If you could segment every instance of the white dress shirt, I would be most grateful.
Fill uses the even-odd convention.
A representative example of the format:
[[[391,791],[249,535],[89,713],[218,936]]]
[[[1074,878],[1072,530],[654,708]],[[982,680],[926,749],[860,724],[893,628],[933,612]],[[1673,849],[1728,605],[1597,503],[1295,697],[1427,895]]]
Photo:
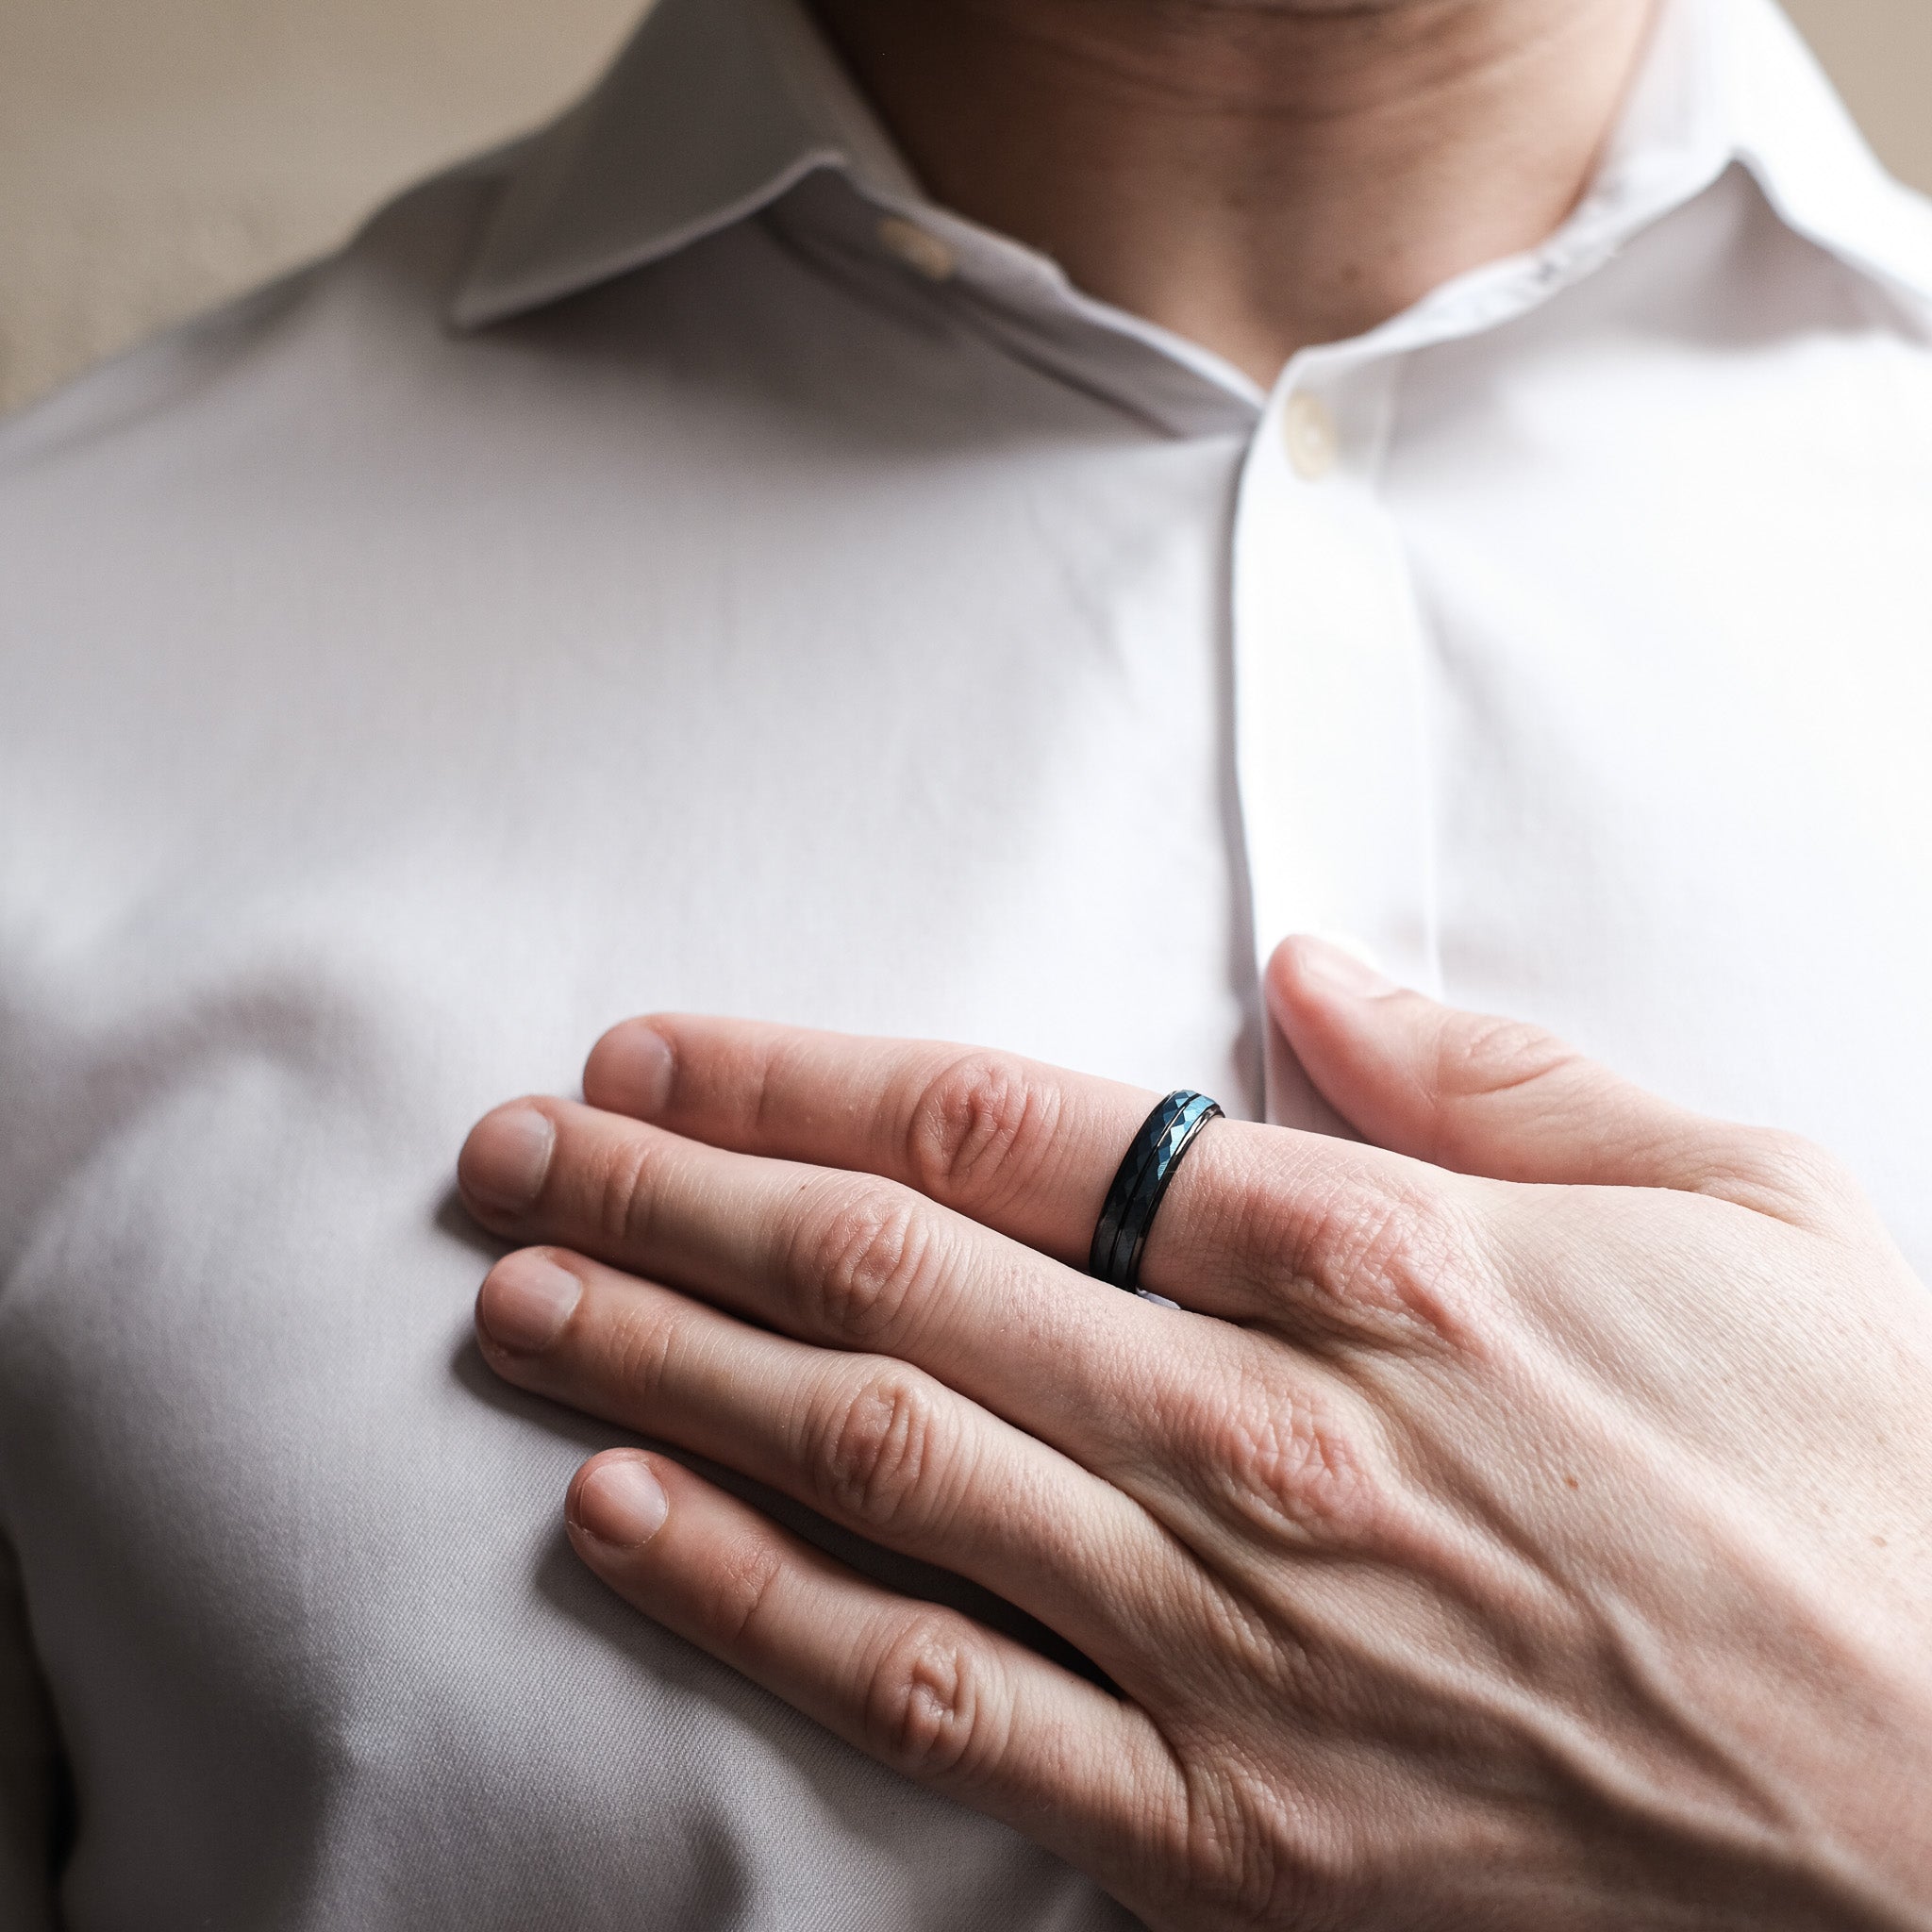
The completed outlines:
[[[560,1542],[564,1481],[613,1431],[498,1387],[466,1339],[486,1246],[449,1202],[453,1155],[478,1112],[523,1090],[573,1091],[584,1051],[620,1015],[670,1007],[985,1041],[1294,1122],[1315,1118],[1258,1016],[1257,962],[1291,929],[1341,934],[1455,1002],[1537,1018],[1682,1101],[1815,1135],[1857,1169],[1922,1272],[1932,1262],[1932,214],[1880,173],[1769,0],[1674,0],[1594,191],[1547,247],[1462,278],[1367,338],[1299,355],[1267,394],[1210,354],[1080,294],[1042,258],[926,204],[791,0],[664,0],[601,90],[557,126],[404,197],[340,257],[100,371],[0,432],[0,1924],[177,1928],[1102,1928],[1119,1909],[1020,1838],[897,1781],[612,1599]]]

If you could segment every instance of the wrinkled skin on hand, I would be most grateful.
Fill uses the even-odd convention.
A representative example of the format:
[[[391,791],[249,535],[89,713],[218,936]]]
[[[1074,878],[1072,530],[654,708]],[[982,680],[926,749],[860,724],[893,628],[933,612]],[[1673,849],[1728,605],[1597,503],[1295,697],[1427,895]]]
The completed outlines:
[[[1847,1175],[1807,1144],[1695,1117],[1624,1083],[1533,1028],[1460,1014],[1382,984],[1330,948],[1291,941],[1270,969],[1270,1004],[1310,1077],[1362,1143],[1223,1121],[1203,1131],[1155,1223],[1141,1279],[1178,1309],[1123,1295],[1078,1272],[1115,1164],[1156,1096],[995,1054],[675,1017],[628,1023],[600,1041],[585,1074],[589,1104],[519,1102],[478,1124],[459,1169],[474,1211],[525,1247],[496,1266],[478,1298],[482,1350],[509,1380],[741,1471],[878,1541],[980,1581],[1058,1631],[1105,1670],[1102,1687],[950,1610],[904,1599],[848,1571],[665,1456],[611,1450],[578,1472],[566,1510],[579,1554],[634,1605],[907,1774],[1009,1823],[1081,1867],[1157,1927],[1432,1928],[1932,1926],[1932,1303]]]

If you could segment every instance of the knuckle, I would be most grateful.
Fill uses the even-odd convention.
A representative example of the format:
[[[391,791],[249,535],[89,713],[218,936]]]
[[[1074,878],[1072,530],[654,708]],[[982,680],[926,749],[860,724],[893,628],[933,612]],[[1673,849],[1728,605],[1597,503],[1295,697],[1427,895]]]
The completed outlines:
[[[1362,1545],[1374,1536],[1386,1512],[1389,1491],[1363,1434],[1345,1424],[1336,1406],[1318,1392],[1251,1384],[1231,1402],[1217,1405],[1214,1414],[1200,1418],[1192,1434],[1202,1437],[1208,1467],[1216,1471],[1239,1517],[1286,1527],[1306,1543],[1331,1549]]]
[[[1754,1129],[1746,1136],[1745,1150],[1749,1166],[1780,1192],[1837,1208],[1859,1202],[1863,1196],[1857,1181],[1843,1162],[1824,1147],[1796,1133],[1774,1129]]]
[[[1309,1305],[1346,1332],[1398,1346],[1448,1347],[1466,1354],[1479,1354],[1493,1324],[1493,1300],[1477,1234],[1462,1206],[1439,1188],[1392,1189],[1378,1179],[1352,1175],[1309,1192],[1292,1212],[1272,1196],[1253,1205],[1244,1247],[1256,1259],[1260,1287],[1290,1309],[1306,1310]]]
[[[601,1144],[591,1158],[590,1204],[594,1224],[604,1239],[615,1244],[635,1243],[647,1238],[657,1190],[658,1169],[661,1151],[649,1135],[625,1132]]]
[[[866,1687],[863,1718],[866,1735],[875,1753],[905,1775],[928,1777],[983,1772],[1004,1748],[1007,1703],[993,1659],[948,1621],[922,1618],[895,1637],[874,1665]]]
[[[910,1111],[907,1136],[908,1171],[921,1191],[943,1200],[970,1199],[983,1204],[999,1198],[1040,1149],[1052,1142],[1058,1112],[1058,1097],[1032,1078],[1024,1061],[997,1054],[974,1053],[961,1056],[925,1082]]]
[[[647,1408],[656,1403],[667,1381],[676,1342],[677,1322],[645,1307],[621,1305],[612,1315],[600,1352],[608,1382],[628,1403]]]
[[[1335,1814],[1300,1802],[1278,1782],[1235,1768],[1192,1780],[1172,1857],[1185,1874],[1186,1896],[1241,1924],[1286,1924],[1313,1928],[1357,1923],[1350,1907],[1359,1890],[1360,1862],[1348,1832]]]
[[[909,1309],[936,1266],[934,1226],[915,1196],[888,1183],[856,1182],[838,1176],[825,1185],[822,1204],[802,1216],[790,1271],[824,1332],[861,1345],[884,1345],[900,1334]]]
[[[703,1598],[698,1607],[707,1627],[729,1649],[756,1646],[762,1611],[781,1575],[784,1562],[778,1550],[766,1541],[741,1539],[719,1552],[705,1572]]]
[[[839,1393],[825,1407],[814,1425],[808,1458],[821,1485],[821,1500],[834,1512],[875,1531],[905,1529],[935,1516],[945,1445],[941,1439],[942,1425],[931,1386],[914,1372],[891,1367],[868,1377],[858,1389]]]
[[[1871,1208],[1864,1190],[1847,1165],[1826,1149],[1796,1133],[1780,1129],[1711,1124],[1693,1129],[1694,1139],[1686,1142],[1685,1160],[1696,1176],[1685,1184],[1701,1195],[1801,1227],[1844,1235],[1871,1223]]]
[[[1385,1195],[1358,1203],[1338,1233],[1333,1267],[1343,1291],[1444,1341],[1468,1342],[1476,1333],[1475,1284],[1469,1259],[1472,1239],[1462,1217],[1445,1201],[1424,1192],[1403,1197]]]
[[[1504,1018],[1485,1018],[1442,1028],[1437,1043],[1435,1074],[1438,1090],[1446,1100],[1466,1099],[1518,1089],[1580,1063],[1582,1057],[1566,1043],[1530,1023]]]

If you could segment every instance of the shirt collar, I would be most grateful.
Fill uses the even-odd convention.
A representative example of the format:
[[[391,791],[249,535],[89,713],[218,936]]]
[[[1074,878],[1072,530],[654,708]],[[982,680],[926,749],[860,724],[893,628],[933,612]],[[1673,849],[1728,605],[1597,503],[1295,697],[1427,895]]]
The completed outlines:
[[[576,107],[511,152],[508,181],[452,305],[453,319],[463,327],[487,326],[658,259],[757,212],[817,170],[838,170],[885,204],[917,208],[921,192],[875,119],[796,0],[658,0],[603,80]]]
[[[466,328],[501,322],[649,263],[763,209],[813,173],[840,174],[875,206],[912,214],[933,212],[888,138],[797,0],[658,0],[619,59],[582,104],[511,151],[508,182],[452,303],[452,320]],[[1932,208],[1891,180],[1878,165],[1801,39],[1771,0],[1666,0],[1649,58],[1591,193],[1560,234],[1534,258],[1478,271],[1368,338],[1382,351],[1485,325],[1580,277],[1646,225],[1695,196],[1735,162],[1747,167],[1785,224],[1863,273],[1920,304],[1932,301]]]
[[[1711,93],[1731,153],[1750,170],[1771,205],[1787,225],[1923,309],[1932,299],[1932,204],[1893,179],[1879,163],[1794,27],[1770,0],[1726,0],[1716,8]]]

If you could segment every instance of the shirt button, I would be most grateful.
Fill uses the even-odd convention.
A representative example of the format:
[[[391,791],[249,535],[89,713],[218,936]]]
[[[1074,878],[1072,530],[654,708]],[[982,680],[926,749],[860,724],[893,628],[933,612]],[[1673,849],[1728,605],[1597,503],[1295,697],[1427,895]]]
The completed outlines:
[[[952,277],[957,266],[954,251],[937,237],[909,221],[897,217],[886,217],[879,222],[876,232],[879,244],[900,262],[930,281],[942,282]]]
[[[1289,459],[1296,474],[1307,482],[1320,481],[1331,473],[1340,458],[1340,437],[1331,412],[1317,396],[1300,391],[1290,398],[1282,414],[1282,434]]]

